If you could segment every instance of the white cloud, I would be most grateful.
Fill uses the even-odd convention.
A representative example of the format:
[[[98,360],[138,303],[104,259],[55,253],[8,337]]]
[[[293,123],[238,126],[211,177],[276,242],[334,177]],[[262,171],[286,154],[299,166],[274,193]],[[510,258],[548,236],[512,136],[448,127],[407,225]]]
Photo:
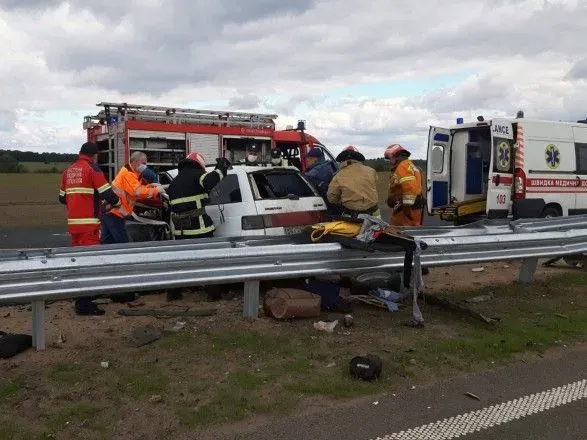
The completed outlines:
[[[428,125],[452,123],[456,117],[512,115],[521,107],[529,117],[575,120],[587,117],[587,61],[584,44],[584,24],[587,20],[586,1],[504,0],[472,2],[463,0],[407,2],[374,0],[360,6],[349,0],[290,1],[254,0],[246,2],[178,0],[163,2],[152,0],[96,3],[82,0],[58,1],[0,0],[0,40],[5,42],[0,65],[0,145],[38,150],[75,151],[83,139],[82,116],[96,111],[95,103],[103,100],[192,107],[218,101],[228,108],[277,112],[282,126],[305,118],[309,131],[336,150],[348,144],[361,146],[369,157],[377,155],[391,142],[403,142],[418,156],[424,156]],[[374,87],[363,97],[345,97],[333,92],[339,88],[377,81],[397,84],[393,98],[379,95]],[[467,78],[450,86],[402,94],[402,81],[418,81],[424,90],[437,76],[458,75],[468,72]]]

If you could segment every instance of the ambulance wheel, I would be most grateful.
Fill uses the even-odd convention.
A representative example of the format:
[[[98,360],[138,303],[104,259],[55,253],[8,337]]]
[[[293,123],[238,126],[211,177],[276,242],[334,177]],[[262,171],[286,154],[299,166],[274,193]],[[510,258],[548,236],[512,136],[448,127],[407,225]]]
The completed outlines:
[[[543,211],[542,214],[542,218],[549,218],[561,216],[560,210],[553,206],[546,206]]]

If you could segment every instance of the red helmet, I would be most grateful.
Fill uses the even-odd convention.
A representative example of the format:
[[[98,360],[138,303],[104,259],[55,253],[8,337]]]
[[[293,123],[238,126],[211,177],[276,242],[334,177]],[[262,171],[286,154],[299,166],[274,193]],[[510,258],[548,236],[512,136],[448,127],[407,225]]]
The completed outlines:
[[[355,146],[349,145],[351,146],[346,147],[344,151],[351,151],[358,152],[357,148]]]
[[[186,159],[192,161],[196,163],[203,169],[205,169],[205,161],[203,157],[200,153],[196,152],[192,152],[187,155]]]
[[[384,156],[386,159],[390,159],[398,154],[402,152],[407,152],[407,150],[402,146],[398,144],[393,144],[389,146],[388,146],[385,151]]]

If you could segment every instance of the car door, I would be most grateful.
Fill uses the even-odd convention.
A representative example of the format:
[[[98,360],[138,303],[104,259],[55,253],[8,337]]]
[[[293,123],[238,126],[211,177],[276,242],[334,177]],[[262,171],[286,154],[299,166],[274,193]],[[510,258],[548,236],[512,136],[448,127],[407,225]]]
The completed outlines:
[[[291,168],[281,168],[256,171],[249,174],[258,215],[262,217],[266,235],[273,235],[292,234],[300,231],[306,226],[324,221],[326,209],[326,204],[309,182],[303,176],[298,170]]]
[[[426,186],[427,204],[428,213],[432,215],[433,209],[449,205],[449,187],[451,171],[450,168],[450,151],[452,143],[452,135],[450,129],[439,127],[430,127],[429,134],[427,160]]]
[[[491,121],[491,154],[489,174],[487,185],[487,195],[486,210],[488,218],[506,218],[511,212],[513,202],[514,162],[514,134],[512,122],[504,119],[495,119]]]
[[[206,207],[206,211],[213,221],[216,228],[215,236],[224,237],[236,237],[244,235],[263,235],[264,231],[247,230],[243,230],[242,225],[242,220],[244,216],[253,216],[257,214],[251,189],[244,171],[229,170],[228,174],[209,192],[209,203]]]

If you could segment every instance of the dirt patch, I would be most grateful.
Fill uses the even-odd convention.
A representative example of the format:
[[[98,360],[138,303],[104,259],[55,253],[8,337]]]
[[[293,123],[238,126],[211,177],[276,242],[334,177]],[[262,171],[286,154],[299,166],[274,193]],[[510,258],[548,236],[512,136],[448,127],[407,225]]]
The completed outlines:
[[[313,321],[341,319],[343,314],[323,313],[321,318],[280,322],[266,317],[250,322],[242,319],[242,296],[227,292],[221,302],[207,303],[203,292],[190,292],[181,300],[169,304],[163,294],[142,296],[142,309],[218,309],[214,316],[162,319],[150,317],[124,317],[117,313],[125,304],[105,303],[105,317],[78,317],[70,300],[47,305],[47,351],[36,353],[33,349],[0,363],[0,439],[43,438],[48,434],[66,439],[84,438],[151,439],[218,438],[301,408],[311,411],[361,396],[399,389],[466,371],[497,365],[525,352],[541,353],[549,346],[584,339],[587,329],[585,286],[587,277],[577,271],[539,267],[536,282],[530,285],[511,284],[517,277],[517,264],[484,264],[484,272],[472,272],[473,266],[431,270],[425,281],[428,293],[450,297],[453,301],[493,291],[492,300],[468,305],[473,310],[501,319],[494,327],[465,316],[423,302],[425,328],[409,328],[401,325],[411,317],[409,303],[392,313],[363,304],[354,304],[355,327],[337,326],[332,334],[317,332],[312,326]],[[351,357],[369,352],[378,354],[384,360],[384,374],[380,380],[371,384],[350,379],[347,369]],[[25,307],[0,308],[3,331],[30,332],[30,311]],[[161,339],[137,349],[129,346],[126,338],[136,327],[150,325],[164,332]],[[178,332],[166,331],[181,320],[186,325]]]

